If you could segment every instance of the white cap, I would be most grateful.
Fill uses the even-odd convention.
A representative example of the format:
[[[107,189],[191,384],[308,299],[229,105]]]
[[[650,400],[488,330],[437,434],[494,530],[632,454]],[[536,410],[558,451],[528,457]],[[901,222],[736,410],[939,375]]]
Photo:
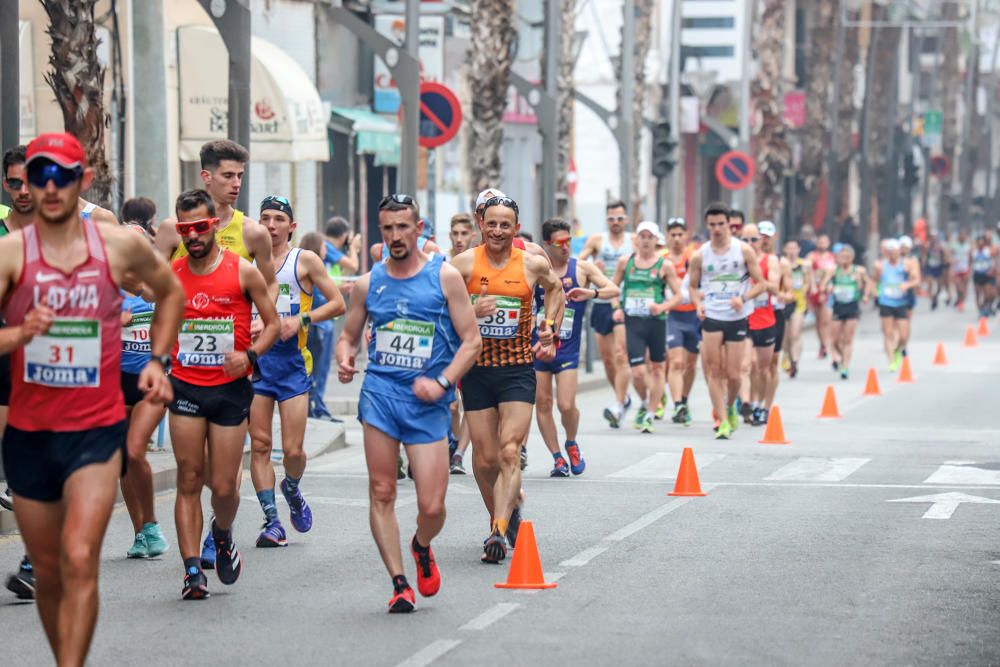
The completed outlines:
[[[651,233],[655,237],[659,238],[661,236],[659,228],[655,222],[649,221],[644,221],[639,223],[636,229],[636,235],[644,231]]]
[[[475,207],[477,210],[484,205],[487,200],[496,197],[507,197],[504,193],[497,189],[493,188],[489,188],[479,193],[477,197]]]
[[[900,250],[900,243],[897,239],[890,239],[892,238],[883,240],[883,245],[886,250]]]
[[[660,246],[666,246],[667,244],[666,238],[664,234],[662,232],[658,232],[657,235],[657,245]]]
[[[771,237],[775,236],[776,232],[776,227],[774,223],[770,221],[762,221],[757,225],[759,233],[763,236]]]
[[[913,242],[911,238],[907,235],[902,235],[904,236],[899,237],[898,242],[901,247],[908,248],[913,248]]]

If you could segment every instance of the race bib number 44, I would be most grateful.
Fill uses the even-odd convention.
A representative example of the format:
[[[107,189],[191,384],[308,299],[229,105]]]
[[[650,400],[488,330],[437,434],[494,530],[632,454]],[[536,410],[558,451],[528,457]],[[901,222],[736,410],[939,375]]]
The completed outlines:
[[[520,313],[521,301],[518,297],[496,296],[496,312],[491,315],[477,319],[481,335],[486,338],[503,339],[514,339],[517,333]],[[477,302],[479,295],[473,294],[472,299],[473,306]]]
[[[187,367],[222,367],[226,353],[234,351],[235,346],[234,325],[233,320],[186,320],[182,323],[178,336],[178,360],[181,365]]]
[[[45,335],[35,336],[24,349],[24,382],[46,386],[67,388],[98,387],[100,383],[101,341],[101,329],[99,320],[68,318],[55,319]]]
[[[132,320],[127,326],[123,326],[121,331],[122,351],[125,352],[141,354],[151,354],[150,328],[153,317],[153,312],[132,314]]]
[[[396,319],[376,329],[376,360],[381,365],[416,370],[422,369],[429,360],[432,352],[435,329],[434,323],[404,319]]]

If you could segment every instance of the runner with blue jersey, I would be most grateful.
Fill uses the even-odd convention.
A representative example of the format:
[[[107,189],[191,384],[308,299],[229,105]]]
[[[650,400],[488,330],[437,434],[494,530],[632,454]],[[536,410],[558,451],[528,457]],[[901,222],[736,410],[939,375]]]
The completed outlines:
[[[888,238],[883,244],[885,258],[874,264],[872,280],[878,285],[878,303],[884,340],[884,348],[889,360],[889,371],[896,371],[900,366],[910,331],[908,290],[919,285],[919,279],[908,278],[906,265],[901,255],[900,241]]]
[[[534,360],[536,379],[536,420],[543,439],[554,459],[554,465],[549,477],[565,477],[583,474],[586,464],[576,440],[580,415],[575,402],[578,383],[578,369],[583,320],[588,300],[598,298],[616,298],[620,290],[592,263],[571,258],[571,226],[567,221],[555,218],[542,223],[543,245],[556,275],[560,277],[566,297],[566,306],[558,334],[559,347],[552,361]],[[565,448],[569,464],[563,456],[558,443],[558,435],[552,411],[553,400],[552,381],[554,376],[556,387],[556,400],[566,434]],[[539,322],[544,320],[544,288],[535,286],[536,317]]]
[[[417,566],[417,588],[425,598],[435,595],[440,588],[441,578],[429,543],[444,527],[444,501],[449,477],[447,436],[450,420],[449,404],[454,400],[454,386],[473,365],[483,344],[462,275],[439,254],[431,258],[416,246],[421,228],[418,208],[412,196],[395,194],[384,198],[379,206],[379,222],[384,246],[389,247],[390,258],[356,281],[343,331],[336,347],[339,381],[349,383],[358,372],[354,364],[369,319],[373,335],[369,343],[369,359],[359,401],[359,420],[364,426],[364,450],[369,473],[370,523],[382,560],[392,580],[393,594],[387,607],[390,613],[412,612],[415,607],[415,593],[405,578],[395,507],[399,445],[404,444],[417,494],[417,528],[409,546]]]

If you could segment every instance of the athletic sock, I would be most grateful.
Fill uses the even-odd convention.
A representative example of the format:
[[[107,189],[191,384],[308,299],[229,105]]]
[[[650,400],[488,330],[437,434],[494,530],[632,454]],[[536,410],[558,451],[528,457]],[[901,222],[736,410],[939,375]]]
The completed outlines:
[[[275,498],[275,492],[273,488],[263,490],[256,493],[259,502],[265,515],[265,519],[269,522],[278,520],[278,515]]]
[[[566,440],[565,443],[566,446],[575,445],[573,446],[577,445],[577,442],[574,440]]]
[[[412,548],[420,554],[424,554],[429,551],[430,546],[421,546],[415,534],[411,542]]]
[[[688,396],[687,395],[683,395],[680,401],[680,404],[686,404],[688,400]]]
[[[391,578],[395,593],[401,593],[405,590],[410,587],[405,576],[403,575],[398,575]]]
[[[563,456],[561,452],[557,451],[558,452],[552,453],[552,454],[554,461],[557,463]]]
[[[504,535],[507,531],[509,524],[509,520],[498,519],[494,521],[493,531],[498,533]]]
[[[220,542],[227,541],[231,539],[231,531],[219,529],[217,525],[213,520],[212,527],[212,534],[213,538],[216,542]]]
[[[616,403],[616,412],[619,414],[623,413],[624,409],[624,404],[619,402],[620,403]]]
[[[289,492],[293,493],[297,491],[301,478],[293,478],[290,476],[286,475],[284,481]]]
[[[184,562],[185,571],[190,572],[193,567],[196,570],[201,570],[200,559],[199,557],[192,557],[190,558],[185,558],[183,562]]]

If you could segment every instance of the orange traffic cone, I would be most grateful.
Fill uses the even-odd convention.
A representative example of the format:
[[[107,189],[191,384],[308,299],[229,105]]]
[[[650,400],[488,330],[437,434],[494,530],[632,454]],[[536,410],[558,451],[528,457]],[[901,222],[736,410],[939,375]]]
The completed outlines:
[[[980,336],[986,336],[990,333],[987,325],[987,321],[985,317],[981,317],[979,320],[977,335]]]
[[[967,330],[963,344],[963,346],[969,348],[977,346],[977,343],[975,331],[973,327],[969,326]]]
[[[948,364],[943,343],[939,342],[936,348],[935,355],[933,361],[933,365],[944,366]]]
[[[834,388],[831,384],[827,388],[821,410],[818,416],[819,418],[838,419],[841,417],[838,407]]]
[[[517,548],[515,548],[506,583],[496,583],[494,587],[510,589],[549,589],[558,586],[555,582],[548,583],[544,582],[544,576],[533,528],[531,521],[523,520],[520,525],[517,537]]]
[[[778,445],[791,444],[785,437],[781,415],[779,407],[775,405],[771,409],[769,413],[768,420],[763,439],[759,440],[757,444],[771,444]]]
[[[699,477],[694,457],[692,448],[684,448],[674,490],[667,495],[673,496],[703,496],[708,495],[701,490]]]
[[[866,384],[863,394],[865,396],[877,396],[881,395],[876,369],[870,368],[868,372]]]
[[[915,382],[908,357],[903,357],[903,361],[898,380],[901,383],[913,383]]]

